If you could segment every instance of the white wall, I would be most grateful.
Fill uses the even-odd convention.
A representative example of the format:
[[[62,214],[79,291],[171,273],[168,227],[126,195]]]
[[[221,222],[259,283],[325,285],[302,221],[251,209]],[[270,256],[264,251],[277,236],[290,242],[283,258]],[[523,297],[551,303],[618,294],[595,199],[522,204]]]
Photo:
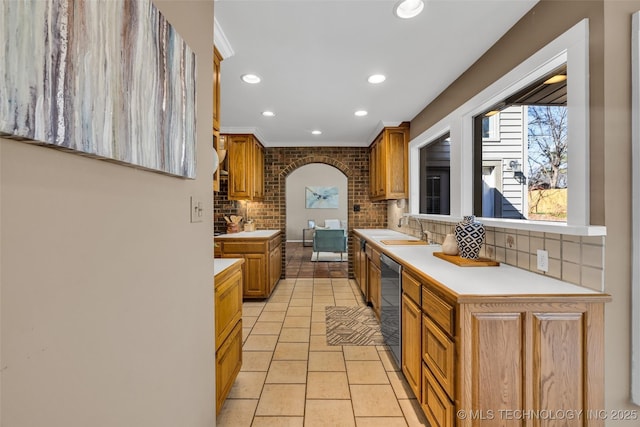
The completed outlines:
[[[308,219],[314,219],[317,225],[324,225],[324,219],[337,219],[346,221],[348,216],[348,178],[338,169],[329,165],[317,163],[313,163],[300,167],[288,175],[286,181],[286,191],[287,241],[302,241],[302,228],[306,228]],[[306,186],[336,186],[339,190],[339,207],[335,209],[307,209],[305,205],[305,190]]]
[[[184,180],[0,138],[0,244],[1,384],[0,424],[4,426],[121,426],[215,426],[212,263],[211,158],[213,1],[153,1],[197,54],[197,180]],[[189,196],[200,197],[206,209],[204,223],[190,224]]]

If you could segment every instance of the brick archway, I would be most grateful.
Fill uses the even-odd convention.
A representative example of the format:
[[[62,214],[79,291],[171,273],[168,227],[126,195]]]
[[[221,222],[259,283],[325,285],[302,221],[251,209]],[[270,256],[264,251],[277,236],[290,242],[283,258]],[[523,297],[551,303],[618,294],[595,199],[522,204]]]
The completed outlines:
[[[312,154],[305,157],[297,159],[282,169],[278,175],[276,194],[277,194],[277,208],[276,217],[279,218],[279,227],[283,236],[282,261],[282,278],[286,278],[286,226],[287,222],[286,211],[286,180],[289,174],[303,166],[311,164],[325,164],[334,167],[342,172],[347,178],[347,204],[348,242],[349,253],[351,253],[352,241],[350,230],[353,228],[354,216],[352,207],[355,191],[355,181],[353,178],[353,170],[348,165],[334,157],[318,154]],[[352,257],[349,257],[348,264],[348,274],[350,278],[353,277],[353,262]]]

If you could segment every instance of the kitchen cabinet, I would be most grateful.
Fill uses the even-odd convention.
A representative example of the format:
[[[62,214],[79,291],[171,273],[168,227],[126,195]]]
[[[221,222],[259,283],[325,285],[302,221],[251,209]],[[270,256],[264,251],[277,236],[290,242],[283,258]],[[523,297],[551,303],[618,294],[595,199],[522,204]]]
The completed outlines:
[[[214,322],[216,355],[216,414],[219,412],[240,370],[242,363],[242,296],[243,282],[242,269],[243,259],[229,259],[226,264],[225,268],[214,276],[214,304],[215,318]]]
[[[221,68],[222,56],[214,45],[213,60],[213,130],[220,130],[220,80],[221,74],[220,72]]]
[[[380,319],[381,313],[381,279],[380,256],[380,252],[371,246],[366,246],[367,266],[367,273],[368,295],[371,306],[378,319]]]
[[[430,425],[434,427],[472,427],[488,425],[547,425],[538,415],[565,414],[574,418],[560,424],[572,426],[602,427],[605,420],[578,414],[596,414],[604,408],[604,305],[611,296],[509,266],[461,268],[433,256],[434,247],[405,247],[385,245],[373,237],[367,237],[368,230],[354,230],[354,238],[367,238],[367,253],[379,252],[391,256],[403,265],[402,278],[402,372],[417,398]],[[369,270],[370,277],[375,277],[373,270]]]
[[[213,147],[217,154],[220,155],[221,146],[220,135],[220,68],[222,57],[216,48],[214,46],[213,59],[213,127],[212,131],[213,137]],[[214,173],[213,178],[213,191],[220,191],[220,185],[221,171],[219,166]]]
[[[366,255],[361,246],[361,241],[359,236],[354,236],[352,240],[353,241],[352,250],[352,258],[354,261],[354,279],[361,291],[365,303],[368,302],[367,273],[367,260]]]
[[[257,138],[253,135],[249,134],[226,134],[224,137],[227,148],[229,181],[228,196],[228,200],[244,200],[261,201],[264,197],[264,148]]]
[[[243,232],[215,236],[214,255],[221,258],[244,258],[243,271],[243,299],[261,299],[269,297],[279,280],[282,272],[282,266],[281,235],[279,230],[261,230],[250,232]]]
[[[421,284],[414,277],[402,271],[402,284],[403,290],[402,295],[401,336],[402,354],[401,367],[403,374],[419,402],[422,394],[422,348],[421,348],[422,336]]]
[[[391,127],[385,127],[372,143],[370,147],[370,199],[375,200],[404,199],[408,197],[408,150],[409,128],[408,123],[404,123],[399,126]]]

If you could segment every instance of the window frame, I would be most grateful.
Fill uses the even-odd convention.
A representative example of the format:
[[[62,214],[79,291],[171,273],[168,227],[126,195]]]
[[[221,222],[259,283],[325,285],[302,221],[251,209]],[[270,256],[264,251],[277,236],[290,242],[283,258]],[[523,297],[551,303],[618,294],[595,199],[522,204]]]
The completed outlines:
[[[409,169],[410,173],[409,194],[409,211],[411,215],[430,219],[455,221],[473,212],[473,118],[506,97],[531,84],[537,79],[563,64],[567,64],[568,115],[569,160],[568,180],[571,186],[568,195],[567,223],[558,223],[515,219],[479,218],[485,224],[491,226],[577,235],[606,235],[606,228],[602,226],[591,226],[589,220],[589,142],[588,19],[584,19],[571,28],[452,112],[426,131],[411,140],[409,146]],[[451,215],[419,215],[419,198],[417,174],[413,173],[419,165],[419,149],[446,131],[451,133]]]

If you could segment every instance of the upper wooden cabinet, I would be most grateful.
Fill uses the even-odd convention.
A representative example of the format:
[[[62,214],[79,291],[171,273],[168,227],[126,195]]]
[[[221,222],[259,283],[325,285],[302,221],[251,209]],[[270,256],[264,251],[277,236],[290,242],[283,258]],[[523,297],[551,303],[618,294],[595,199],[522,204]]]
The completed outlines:
[[[236,135],[224,135],[229,165],[229,182],[228,199],[233,200],[252,200],[259,201],[264,198],[264,148],[254,135],[248,134],[240,134]]]
[[[213,65],[213,127],[212,131],[213,137],[213,149],[220,155],[221,144],[220,143],[220,135],[219,131],[220,127],[220,65],[222,58],[218,51],[214,46]],[[213,191],[220,191],[220,179],[221,175],[220,164],[214,173],[213,178]]]
[[[402,199],[408,197],[408,153],[409,123],[404,123],[396,127],[385,127],[370,146],[370,196],[372,200]]]
[[[216,48],[214,46],[213,65],[213,131],[220,130],[220,72],[222,57]]]

